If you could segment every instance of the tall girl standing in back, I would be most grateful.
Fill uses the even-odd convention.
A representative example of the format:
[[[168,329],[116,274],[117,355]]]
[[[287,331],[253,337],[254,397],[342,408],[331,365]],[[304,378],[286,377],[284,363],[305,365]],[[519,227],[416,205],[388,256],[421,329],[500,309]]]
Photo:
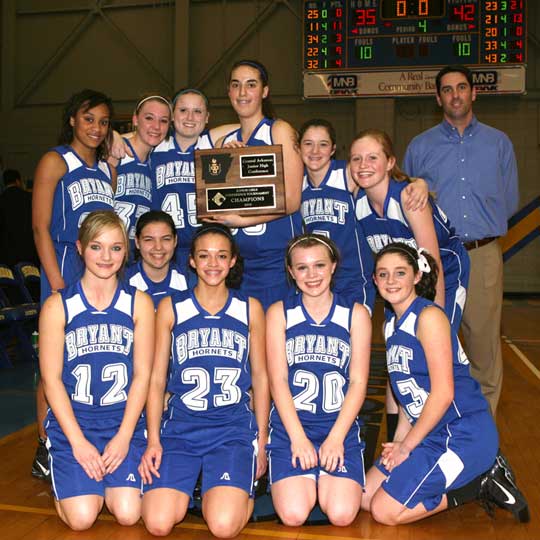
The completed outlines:
[[[82,278],[51,297],[44,304],[40,318],[40,367],[46,396],[50,406],[46,424],[55,505],[60,518],[73,530],[85,530],[93,524],[104,503],[121,524],[128,525],[138,522],[141,510],[140,491],[141,480],[137,470],[144,443],[141,414],[147,395],[152,360],[154,311],[150,297],[122,283],[117,277],[127,257],[127,236],[120,218],[111,210],[92,212],[81,225],[77,247],[85,266]]]
[[[287,215],[283,217],[267,216],[254,216],[220,215],[213,219],[239,229],[235,235],[244,261],[244,275],[241,288],[247,295],[256,297],[262,304],[265,310],[273,303],[282,298],[289,288],[283,264],[285,248],[289,240],[301,232],[301,216],[299,212],[301,198],[302,164],[298,151],[296,133],[289,123],[280,119],[274,119],[269,99],[269,80],[267,70],[260,62],[249,60],[242,60],[234,64],[228,82],[228,93],[231,104],[239,118],[240,128],[230,133],[217,143],[217,146],[258,146],[281,144],[283,149],[283,160],[285,183]]]

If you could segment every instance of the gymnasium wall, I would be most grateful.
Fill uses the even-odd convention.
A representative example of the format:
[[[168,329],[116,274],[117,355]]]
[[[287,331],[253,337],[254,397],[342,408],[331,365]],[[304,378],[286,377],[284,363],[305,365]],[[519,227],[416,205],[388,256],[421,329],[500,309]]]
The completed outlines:
[[[365,99],[332,101],[304,101],[302,97],[301,63],[302,0],[2,0],[0,15],[0,154],[6,167],[19,168],[25,178],[31,178],[39,157],[56,142],[62,105],[73,92],[85,87],[101,90],[113,98],[118,118],[128,119],[139,94],[151,90],[170,94],[182,86],[198,86],[210,96],[212,125],[234,121],[234,115],[226,97],[226,81],[229,68],[235,60],[245,57],[256,58],[266,64],[271,75],[271,93],[277,113],[297,127],[304,121],[315,116],[331,119],[338,133],[338,157],[345,158],[349,142],[356,131],[369,125],[384,128],[393,135],[398,156],[402,157],[408,143],[413,136],[440,121],[441,115],[434,98]],[[527,95],[507,97],[480,96],[473,108],[480,120],[505,131],[513,141],[519,165],[521,207],[540,194],[539,170],[540,118],[540,7],[538,2],[529,0]],[[513,292],[540,292],[540,239],[536,239],[505,264],[505,290]]]

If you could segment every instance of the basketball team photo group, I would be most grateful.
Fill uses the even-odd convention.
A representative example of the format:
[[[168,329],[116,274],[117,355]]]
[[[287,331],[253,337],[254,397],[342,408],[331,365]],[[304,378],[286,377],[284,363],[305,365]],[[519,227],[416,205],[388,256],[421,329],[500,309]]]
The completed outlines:
[[[227,73],[227,94],[237,122],[213,126],[208,97],[198,88],[181,88],[172,96],[147,92],[133,106],[130,131],[119,133],[114,127],[113,101],[99,90],[77,90],[63,107],[57,144],[40,158],[33,180],[32,231],[40,266],[39,371],[36,393],[38,441],[31,473],[52,491],[51,507],[70,530],[85,531],[106,513],[121,526],[143,525],[152,536],[167,536],[192,513],[215,538],[235,538],[251,520],[272,519],[280,531],[318,522],[344,528],[370,519],[391,529],[469,504],[483,505],[486,523],[509,511],[516,527],[530,520],[528,503],[500,442],[496,423],[503,368],[500,331],[503,296],[501,243],[519,203],[517,163],[512,143],[505,133],[480,121],[473,112],[477,94],[472,71],[463,65],[446,65],[436,74],[434,94],[441,122],[414,136],[400,160],[390,136],[376,125],[366,125],[349,141],[340,141],[349,151],[337,160],[336,128],[328,118],[313,118],[297,126],[274,114],[269,71],[258,59],[238,59]],[[368,399],[375,335],[385,347],[383,424],[377,436],[367,438],[363,407]]]

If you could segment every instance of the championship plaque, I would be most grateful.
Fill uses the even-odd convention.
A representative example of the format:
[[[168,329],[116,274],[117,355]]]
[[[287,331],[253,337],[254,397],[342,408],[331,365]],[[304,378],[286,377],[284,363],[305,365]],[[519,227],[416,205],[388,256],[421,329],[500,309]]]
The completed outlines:
[[[200,150],[195,150],[195,174],[197,209],[197,215],[199,219],[222,213],[249,215],[286,214],[282,150],[282,145],[265,146]]]

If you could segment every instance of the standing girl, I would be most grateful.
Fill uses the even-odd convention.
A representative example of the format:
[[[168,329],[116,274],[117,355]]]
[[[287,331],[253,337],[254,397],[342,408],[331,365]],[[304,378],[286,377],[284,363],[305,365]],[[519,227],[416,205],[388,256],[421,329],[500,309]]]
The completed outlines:
[[[427,249],[437,263],[439,271],[435,300],[446,312],[454,330],[458,332],[465,300],[469,274],[469,258],[467,252],[442,211],[433,201],[422,209],[412,211],[406,208],[404,201],[406,188],[409,184],[409,178],[398,168],[391,140],[387,134],[377,129],[370,129],[361,132],[352,143],[350,153],[350,166],[352,178],[360,188],[357,198],[356,215],[373,252],[378,253],[387,243],[399,241],[415,247],[421,247]]]
[[[350,305],[330,289],[338,261],[337,247],[328,238],[307,233],[289,242],[286,258],[287,268],[300,293],[270,307],[267,316],[267,354],[269,378],[274,405],[270,418],[271,426],[269,452],[271,490],[275,510],[286,525],[298,526],[304,523],[317,500],[332,524],[346,527],[353,521],[360,507],[364,482],[363,448],[357,416],[365,399],[370,357],[371,323],[367,309],[359,304]]]
[[[241,278],[241,265],[236,245],[228,229],[218,224],[205,224],[196,232],[192,241],[190,264],[197,272],[198,282],[194,289],[176,293],[162,301],[158,308],[156,328],[156,349],[147,408],[148,445],[139,468],[145,482],[143,502],[143,519],[148,530],[155,535],[166,535],[185,516],[198,476],[202,472],[202,513],[212,534],[219,537],[234,537],[243,529],[253,510],[254,481],[265,472],[269,396],[264,347],[264,315],[259,302],[231,289],[238,286]],[[164,389],[171,394],[166,415],[162,421]],[[168,371],[171,352],[172,356],[170,377]]]
[[[177,242],[176,230],[171,216],[161,211],[149,211],[139,217],[137,221],[135,233],[135,244],[140,257],[137,261],[126,269],[126,280],[133,286],[148,293],[152,299],[156,310],[160,301],[166,296],[170,296],[175,291],[187,290],[186,278],[172,259],[174,255]]]
[[[307,231],[331,238],[338,248],[341,255],[341,260],[334,279],[334,292],[366,306],[371,312],[375,301],[375,291],[371,277],[373,272],[373,257],[364,237],[359,230],[354,211],[353,191],[356,186],[350,177],[346,161],[333,159],[336,149],[336,137],[334,128],[331,123],[323,119],[313,119],[303,124],[299,132],[300,152],[304,167],[301,213]]]
[[[210,130],[205,129],[209,120],[208,99],[202,91],[192,88],[186,88],[178,91],[173,99],[173,117],[174,133],[155,148],[152,154],[152,168],[155,180],[155,190],[153,204],[153,209],[160,209],[171,215],[175,224],[178,240],[176,255],[176,261],[182,271],[186,274],[192,237],[199,224],[197,220],[196,209],[194,150],[212,148],[216,140],[235,127],[234,125],[226,125]]]
[[[478,384],[469,374],[469,363],[445,313],[431,301],[435,298],[438,267],[433,258],[403,243],[392,243],[384,247],[376,257],[375,282],[382,297],[392,306],[393,310],[385,325],[388,370],[393,390],[399,402],[400,417],[394,440],[384,444],[380,460],[368,471],[362,508],[370,511],[377,521],[390,525],[412,522],[479,497],[512,511],[520,521],[528,521],[527,503],[515,484],[515,478],[504,457],[498,453],[498,434],[486,401],[482,395]]]
[[[130,139],[124,138],[123,140],[130,150],[132,155],[127,155],[121,159],[117,167],[117,183],[114,202],[115,211],[123,220],[127,230],[130,241],[130,257],[133,257],[135,242],[135,231],[137,220],[140,216],[152,208],[152,201],[154,181],[150,166],[149,157],[151,150],[164,140],[168,132],[171,120],[172,110],[168,99],[159,95],[148,95],[138,101],[132,119],[134,134]]]
[[[137,470],[143,448],[141,414],[147,395],[153,351],[153,308],[149,296],[119,282],[118,274],[126,260],[128,245],[127,236],[120,218],[111,210],[91,212],[81,224],[77,248],[84,262],[84,273],[82,278],[48,299],[43,306],[40,318],[40,368],[46,397],[50,406],[46,422],[52,482],[56,509],[61,519],[74,530],[85,530],[93,524],[104,503],[120,523],[126,525],[136,523],[141,513],[140,493],[141,479]]]
[[[286,275],[283,265],[284,251],[288,241],[301,231],[301,216],[299,212],[301,197],[302,165],[297,146],[297,137],[293,128],[286,121],[274,118],[269,97],[269,83],[267,70],[260,62],[249,60],[242,60],[233,65],[228,84],[228,93],[231,104],[239,118],[240,128],[230,133],[217,143],[217,146],[260,146],[276,144],[282,144],[285,184],[287,217],[265,216],[249,216],[225,215],[215,216],[215,220],[237,228],[236,237],[244,263],[244,277],[242,283],[242,291],[257,298],[266,310],[270,305],[283,297],[288,288]]]
[[[92,210],[113,209],[116,174],[104,160],[107,155],[107,145],[111,135],[111,119],[113,112],[111,99],[101,93],[86,89],[72,96],[64,108],[58,146],[47,152],[40,160],[35,173],[32,204],[32,223],[35,243],[41,264],[41,304],[45,301],[51,293],[75,282],[82,276],[83,264],[76,247],[77,234],[83,220]],[[44,445],[45,435],[43,424],[47,410],[41,380],[36,389],[37,418],[39,442],[31,473],[37,477],[49,479],[47,452]]]

